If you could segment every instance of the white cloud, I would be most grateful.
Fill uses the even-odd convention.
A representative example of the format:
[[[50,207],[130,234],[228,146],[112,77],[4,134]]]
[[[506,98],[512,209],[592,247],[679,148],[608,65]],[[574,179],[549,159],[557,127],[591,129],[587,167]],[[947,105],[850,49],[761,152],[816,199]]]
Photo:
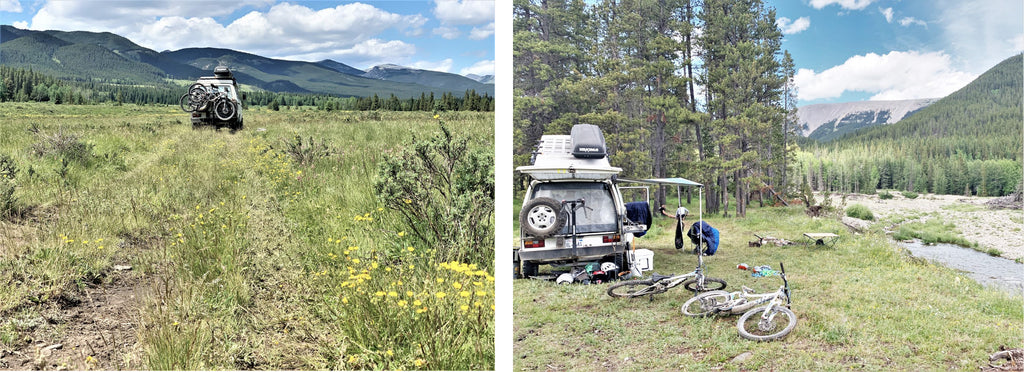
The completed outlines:
[[[481,40],[491,36],[495,33],[495,24],[496,23],[492,22],[482,27],[473,27],[469,34],[469,38],[473,40]]]
[[[885,18],[888,23],[892,23],[893,18],[894,14],[893,10],[890,6],[889,8],[879,8],[880,12],[884,15]]]
[[[907,26],[914,25],[927,26],[927,23],[921,20],[917,19],[913,17],[905,17],[901,19],[897,22],[902,26],[907,27]]]
[[[450,40],[458,38],[461,34],[460,30],[456,27],[441,26],[433,30],[433,34],[442,37],[442,38]]]
[[[464,75],[470,74],[474,74],[482,76],[490,75],[494,75],[495,65],[495,60],[483,60],[475,63],[471,66],[460,70],[459,74]]]
[[[17,22],[13,22],[12,25],[13,26],[20,29],[26,29],[30,26],[28,26],[28,22],[24,21],[15,21]]]
[[[1012,50],[1018,53],[1024,50],[1024,33],[1017,35],[1006,40],[1008,44],[1011,44],[1013,49]]]
[[[786,35],[795,34],[803,31],[807,29],[810,25],[810,21],[808,17],[801,17],[793,21],[786,17],[779,17],[776,22],[782,33]]]
[[[495,18],[495,2],[492,0],[436,0],[433,12],[435,16],[442,24],[455,25],[475,25],[493,22]]]
[[[872,53],[851,57],[841,65],[819,72],[807,69],[799,69],[794,79],[802,101],[840,97],[844,92],[853,91],[873,93],[871,100],[892,100],[943,97],[962,87],[978,76],[976,74],[960,71],[952,67],[950,56],[942,52],[923,53],[915,51],[902,52],[893,51],[882,56]]]
[[[7,12],[18,13],[22,12],[22,7],[19,0],[0,0],[0,12]]]
[[[453,60],[450,58],[440,61],[436,62],[424,61],[419,61],[412,64],[409,66],[411,67],[419,69],[444,72],[449,72],[453,64]]]
[[[938,26],[944,47],[954,58],[954,63],[962,69],[979,74],[1021,50],[1016,44],[1022,33],[1022,23],[1021,14],[1024,14],[1024,1],[1016,0],[940,0],[935,3],[936,8],[941,10],[941,14],[930,23]]]
[[[358,63],[389,62],[415,54],[416,46],[397,40],[380,40],[378,35],[390,29],[414,33],[425,25],[428,19],[420,14],[405,15],[388,12],[367,4],[353,3],[317,10],[300,5],[282,3],[271,6],[264,11],[253,10],[225,26],[213,17],[226,15],[246,7],[265,8],[274,0],[246,0],[229,3],[216,2],[215,6],[199,1],[151,2],[118,1],[116,7],[101,7],[90,1],[51,1],[44,5],[32,20],[32,29],[46,29],[108,31],[121,35],[143,46],[159,51],[201,46],[228,48],[272,57],[310,60],[348,58],[346,62]]]
[[[844,9],[858,10],[863,9],[872,3],[875,0],[811,0],[810,5],[816,9],[821,9],[827,6],[834,4],[838,5]]]

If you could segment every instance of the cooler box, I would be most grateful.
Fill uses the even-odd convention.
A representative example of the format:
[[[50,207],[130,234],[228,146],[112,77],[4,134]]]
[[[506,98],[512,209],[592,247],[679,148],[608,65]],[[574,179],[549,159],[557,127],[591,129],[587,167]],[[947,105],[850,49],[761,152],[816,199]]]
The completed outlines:
[[[630,262],[630,270],[634,275],[639,276],[643,274],[643,272],[653,270],[653,260],[654,252],[647,249],[637,249],[628,253],[631,257]]]

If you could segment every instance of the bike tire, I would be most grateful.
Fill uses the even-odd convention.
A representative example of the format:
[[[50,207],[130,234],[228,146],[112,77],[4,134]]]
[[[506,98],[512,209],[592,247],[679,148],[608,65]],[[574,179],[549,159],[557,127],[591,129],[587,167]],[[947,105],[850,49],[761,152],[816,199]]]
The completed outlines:
[[[222,99],[218,99],[214,107],[214,111],[217,118],[222,121],[228,121],[234,118],[237,112],[237,110],[234,103],[225,98],[220,98]]]
[[[654,284],[652,280],[647,279],[645,280],[635,280],[625,281],[611,285],[607,290],[607,294],[612,297],[623,298],[630,298],[657,293],[646,289]]]
[[[731,293],[720,290],[716,290],[703,293],[693,297],[684,303],[681,308],[683,314],[690,317],[706,317],[715,314],[717,309],[717,305],[724,303],[731,298]]]
[[[760,318],[760,314],[769,306],[763,306],[749,310],[739,318],[737,325],[740,336],[746,339],[757,341],[771,341],[780,339],[786,336],[795,328],[797,321],[796,315],[788,308],[781,306],[776,306],[772,309],[777,312],[773,318],[771,323],[767,325],[766,329],[761,329]],[[786,317],[785,326],[779,329],[779,327],[782,323],[779,318],[780,315]]]
[[[192,112],[191,107],[189,103],[190,101],[190,96],[187,94],[183,94],[179,99],[179,105],[183,112]]]
[[[700,293],[719,290],[723,290],[727,285],[726,281],[722,279],[707,277],[705,277],[704,284],[702,288],[697,288],[697,279],[690,279],[683,283],[683,285],[688,291]]]

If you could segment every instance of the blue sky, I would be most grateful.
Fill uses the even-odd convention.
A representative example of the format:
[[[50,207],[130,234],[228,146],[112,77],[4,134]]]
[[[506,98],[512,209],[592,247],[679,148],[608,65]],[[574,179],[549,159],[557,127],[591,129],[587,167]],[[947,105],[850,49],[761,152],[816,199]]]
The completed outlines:
[[[38,30],[93,31],[108,31],[124,36],[145,47],[159,51],[195,47],[218,47],[235,49],[275,58],[311,61],[331,59],[362,69],[385,63],[463,74],[489,75],[494,73],[494,0],[374,1],[352,2],[331,1],[223,0],[204,1],[184,0],[150,1],[122,0],[0,0],[0,23]]]
[[[1024,0],[769,0],[768,4],[776,8],[778,21],[785,34],[783,45],[793,56],[798,71],[796,79],[801,105],[818,103],[943,97],[962,87],[991,67],[1014,54],[1024,50]]]

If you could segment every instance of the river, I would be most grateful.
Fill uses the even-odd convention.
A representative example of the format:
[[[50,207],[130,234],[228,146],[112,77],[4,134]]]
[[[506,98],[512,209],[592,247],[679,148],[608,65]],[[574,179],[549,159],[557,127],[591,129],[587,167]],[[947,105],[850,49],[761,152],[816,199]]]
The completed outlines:
[[[1001,257],[996,257],[971,249],[952,244],[940,243],[933,245],[926,245],[919,240],[911,242],[897,242],[901,246],[910,251],[913,256],[924,258],[954,269],[966,272],[968,276],[986,286],[994,287],[1018,295],[1024,295],[1024,265]]]

